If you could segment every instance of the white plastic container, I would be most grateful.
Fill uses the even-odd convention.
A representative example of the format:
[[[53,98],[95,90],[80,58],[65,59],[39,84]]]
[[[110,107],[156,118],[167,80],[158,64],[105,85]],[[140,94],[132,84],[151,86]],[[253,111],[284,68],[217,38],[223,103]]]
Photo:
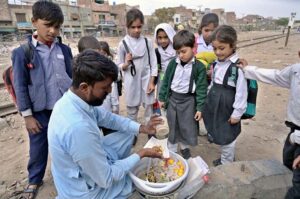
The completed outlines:
[[[141,159],[137,165],[129,174],[133,182],[138,189],[146,193],[153,195],[164,195],[172,192],[181,185],[181,184],[186,178],[189,172],[189,167],[187,161],[179,155],[173,152],[170,152],[170,156],[174,159],[180,160],[183,163],[184,167],[184,173],[182,176],[175,180],[170,182],[162,183],[157,183],[149,182],[145,180],[139,178],[138,176],[140,176],[147,171],[147,169],[149,158],[145,158]]]

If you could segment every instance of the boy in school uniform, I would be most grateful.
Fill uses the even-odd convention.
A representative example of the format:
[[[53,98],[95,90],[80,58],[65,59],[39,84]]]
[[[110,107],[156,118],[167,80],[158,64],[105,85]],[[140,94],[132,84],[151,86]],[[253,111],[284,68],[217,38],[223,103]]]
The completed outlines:
[[[289,99],[287,107],[287,118],[285,124],[291,129],[286,139],[283,150],[283,162],[286,167],[293,171],[293,187],[289,189],[285,197],[287,199],[300,198],[300,97],[300,63],[295,64],[287,67],[281,70],[273,69],[269,69],[259,68],[255,66],[248,66],[247,60],[241,59],[241,64],[240,66],[244,72],[246,78],[253,79],[269,84],[286,88],[290,89]],[[300,50],[298,54],[300,58]]]
[[[170,131],[168,140],[171,144],[170,148],[175,148],[171,145],[178,144],[184,158],[187,159],[191,157],[189,146],[193,146],[197,145],[197,137],[199,129],[199,121],[202,117],[202,110],[207,93],[207,88],[206,71],[205,67],[202,63],[195,59],[193,52],[193,49],[195,41],[195,35],[186,30],[182,30],[175,35],[173,41],[173,47],[177,52],[178,56],[170,62],[166,70],[159,95],[159,99],[161,106],[167,108],[167,118]]]
[[[48,158],[48,147],[47,132],[49,119],[56,101],[61,98],[63,94],[67,91],[71,84],[72,71],[71,66],[72,54],[70,48],[62,43],[58,36],[61,25],[63,24],[64,18],[61,8],[57,4],[47,1],[37,1],[32,8],[32,24],[37,29],[33,35],[28,37],[28,43],[32,57],[28,60],[22,47],[17,48],[13,51],[12,60],[13,64],[14,86],[15,89],[18,109],[25,121],[26,128],[28,132],[30,145],[30,156],[28,166],[28,185],[24,192],[27,195],[26,198],[35,198],[39,188],[42,185]]]

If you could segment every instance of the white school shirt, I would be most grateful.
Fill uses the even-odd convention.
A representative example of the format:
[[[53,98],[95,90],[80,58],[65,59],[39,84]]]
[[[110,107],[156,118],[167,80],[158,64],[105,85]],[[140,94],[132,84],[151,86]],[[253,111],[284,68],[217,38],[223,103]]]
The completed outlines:
[[[238,77],[236,85],[234,85],[234,82],[228,82],[228,85],[231,86],[236,87],[235,101],[234,102],[233,106],[234,110],[231,116],[231,117],[239,120],[246,110],[247,106],[247,99],[248,95],[247,88],[247,82],[241,69],[238,69]],[[211,84],[215,83],[219,84],[223,84],[223,80],[228,69],[231,64],[236,62],[239,58],[237,54],[235,53],[224,61],[220,62],[221,61],[217,61],[215,67],[214,65],[213,81],[211,81]]]
[[[118,112],[119,110],[119,96],[118,91],[117,84],[118,83],[114,82],[112,84],[112,89],[111,93],[108,94],[103,102],[102,107],[104,107],[107,111],[112,112]]]
[[[253,79],[269,84],[286,88],[290,89],[288,102],[287,109],[287,121],[291,122],[300,127],[300,63],[286,67],[282,70],[274,69],[269,69],[259,68],[255,66],[247,66],[243,69],[246,78]]]
[[[204,52],[209,52],[213,51],[213,47],[211,43],[210,43],[207,45],[202,35],[199,35],[197,39],[197,53]]]
[[[176,61],[177,65],[175,71],[173,79],[171,85],[171,90],[176,92],[179,93],[188,93],[189,91],[190,81],[192,69],[192,65],[194,64],[195,60],[195,58],[192,59],[183,67],[179,58],[177,56]],[[193,92],[195,91],[195,84],[194,82],[193,89],[192,93]]]

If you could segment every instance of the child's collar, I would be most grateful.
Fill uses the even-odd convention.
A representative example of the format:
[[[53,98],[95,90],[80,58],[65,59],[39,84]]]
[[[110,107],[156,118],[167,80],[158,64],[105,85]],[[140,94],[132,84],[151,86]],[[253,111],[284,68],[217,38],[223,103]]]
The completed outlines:
[[[32,35],[32,42],[35,47],[39,44],[37,43],[41,43],[47,45],[50,49],[52,44],[53,43],[57,40],[55,40],[51,42],[47,42],[45,43],[38,40],[38,36],[36,32]]]
[[[183,62],[187,64],[184,65],[192,63],[193,65],[195,62],[195,58],[193,55],[192,59],[187,62]],[[176,59],[176,63],[179,64],[180,63],[181,65],[182,62],[178,56]]]
[[[218,63],[222,62],[222,63],[230,61],[232,63],[236,63],[237,62],[239,58],[237,53],[233,53],[233,54],[225,59],[226,60],[221,61],[217,60],[217,62],[220,62]]]

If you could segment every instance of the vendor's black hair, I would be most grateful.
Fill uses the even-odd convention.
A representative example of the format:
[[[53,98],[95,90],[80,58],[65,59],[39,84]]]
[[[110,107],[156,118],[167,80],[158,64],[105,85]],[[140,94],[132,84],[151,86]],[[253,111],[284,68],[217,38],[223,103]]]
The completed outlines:
[[[97,82],[105,80],[106,78],[110,78],[113,80],[111,81],[116,81],[118,76],[118,69],[114,62],[112,61],[108,58],[95,51],[96,50],[87,49],[74,58],[73,63],[73,71],[72,76],[73,80],[72,85],[75,88],[79,88],[79,85],[84,82],[92,86]]]

